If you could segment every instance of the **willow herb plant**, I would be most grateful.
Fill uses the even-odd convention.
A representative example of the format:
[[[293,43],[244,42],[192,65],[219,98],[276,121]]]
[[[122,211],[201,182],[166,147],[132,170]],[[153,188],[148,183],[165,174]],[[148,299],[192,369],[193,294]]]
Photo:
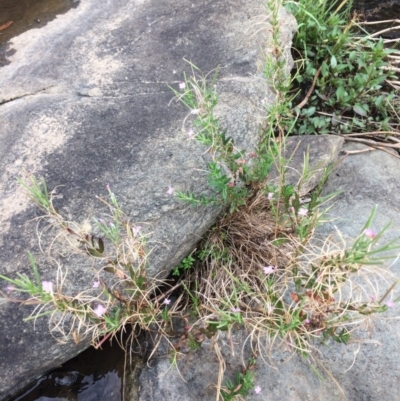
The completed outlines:
[[[400,248],[397,239],[380,247],[377,243],[388,227],[377,233],[371,228],[376,210],[372,212],[360,234],[350,246],[331,236],[319,241],[313,237],[315,227],[321,223],[323,214],[318,208],[335,194],[321,197],[323,186],[331,170],[326,168],[317,189],[309,195],[302,194],[302,187],[313,175],[306,155],[302,174],[296,186],[285,183],[288,161],[281,155],[284,139],[279,136],[286,120],[280,119],[281,126],[268,126],[257,152],[257,159],[263,161],[263,176],[257,176],[254,172],[259,166],[246,159],[246,151],[236,151],[234,141],[219,130],[217,122],[212,124],[212,130],[207,131],[209,125],[196,122],[200,119],[214,122],[213,108],[204,109],[198,106],[205,96],[199,88],[209,94],[205,77],[196,76],[180,84],[181,92],[175,91],[177,98],[187,105],[187,98],[191,98],[190,115],[195,119],[193,125],[200,130],[193,133],[216,159],[209,166],[208,180],[215,193],[212,197],[186,193],[177,193],[178,198],[198,206],[204,204],[227,204],[227,211],[205,237],[196,250],[176,269],[183,275],[189,298],[196,297],[197,320],[190,326],[195,339],[202,333],[209,339],[219,332],[229,333],[234,326],[243,326],[247,331],[255,352],[262,349],[261,356],[266,357],[277,343],[283,342],[292,350],[308,360],[314,358],[313,350],[321,343],[331,340],[342,343],[348,342],[355,325],[371,314],[384,312],[399,300],[391,295],[397,280],[389,271],[378,267],[387,258],[394,258]],[[267,177],[273,161],[278,167],[279,183],[273,186]],[[370,274],[385,277],[387,288],[377,289],[371,283]],[[282,99],[286,99],[287,86],[281,85]],[[220,387],[218,390],[222,398],[231,396]],[[235,388],[231,382],[227,389]],[[223,372],[223,361],[219,372]],[[198,104],[193,101],[199,96]],[[213,106],[217,103],[215,94]]]
[[[30,297],[19,302],[38,305],[27,319],[34,319],[46,315],[50,315],[51,331],[59,333],[61,340],[72,336],[76,342],[91,334],[93,343],[98,346],[107,338],[113,336],[126,325],[145,329],[154,324],[162,334],[173,309],[169,308],[168,292],[161,294],[157,293],[158,281],[146,276],[147,255],[146,238],[141,231],[141,226],[132,224],[122,211],[113,192],[107,185],[110,201],[99,198],[109,209],[110,213],[107,221],[100,219],[94,219],[99,235],[82,232],[77,224],[66,221],[53,205],[52,192],[48,192],[45,180],[39,181],[33,176],[29,176],[28,180],[20,181],[29,197],[41,208],[52,225],[61,231],[56,236],[63,244],[64,248],[69,247],[70,251],[83,257],[96,260],[100,265],[99,271],[94,274],[92,287],[74,295],[65,295],[63,287],[68,273],[59,263],[56,281],[41,280],[34,257],[29,253],[30,262],[34,273],[32,278],[18,273],[16,278],[11,278],[0,275],[7,283],[5,300],[16,301],[15,294],[24,292]]]
[[[256,153],[258,160],[262,161],[261,175],[254,174],[259,165],[246,159],[246,151],[236,149],[233,140],[220,130],[212,114],[218,98],[214,93],[210,107],[202,108],[204,96],[213,91],[215,78],[207,87],[206,77],[197,75],[185,80],[175,92],[177,98],[189,107],[195,130],[193,134],[216,158],[209,165],[208,181],[215,192],[214,197],[178,192],[178,198],[196,205],[227,203],[229,212],[223,216],[202,242],[199,250],[191,254],[190,267],[183,271],[198,299],[198,320],[192,329],[212,335],[216,331],[229,331],[235,325],[245,326],[256,349],[263,348],[267,356],[278,339],[308,360],[317,344],[324,343],[329,339],[342,343],[348,342],[355,325],[371,314],[384,312],[400,300],[392,295],[397,280],[389,271],[378,267],[387,258],[395,258],[399,248],[397,239],[379,247],[377,243],[388,227],[377,233],[371,228],[376,209],[372,212],[360,234],[350,246],[332,236],[320,241],[313,239],[314,228],[322,221],[319,207],[331,197],[321,198],[322,187],[330,172],[326,170],[320,185],[310,196],[301,195],[301,187],[312,175],[305,160],[303,172],[297,186],[285,184],[287,161],[282,156],[284,137],[291,133],[301,134],[313,132],[327,133],[324,127],[333,126],[342,120],[338,133],[373,125],[375,129],[385,130],[388,119],[382,107],[393,99],[393,94],[371,99],[374,106],[373,118],[368,116],[370,96],[382,88],[381,84],[393,75],[389,68],[382,76],[382,68],[388,65],[386,59],[391,52],[383,47],[382,43],[365,40],[355,43],[351,34],[355,21],[347,22],[348,8],[340,12],[346,1],[333,10],[324,0],[317,8],[307,1],[289,2],[285,5],[297,15],[300,28],[295,43],[303,46],[302,58],[297,61],[295,74],[290,76],[279,42],[279,35],[272,34],[272,51],[265,55],[264,74],[276,92],[277,102],[265,108],[268,114],[266,128]],[[277,22],[277,2],[270,1],[270,20],[274,32],[280,28]],[[273,163],[277,166],[280,178],[278,185],[272,185],[266,178]],[[303,93],[292,94],[304,80],[310,79],[308,90],[301,104],[295,103]],[[371,285],[370,276],[376,274],[385,277],[386,288],[380,289]],[[315,106],[321,99],[334,108],[334,115],[326,115]],[[320,18],[325,19],[326,25],[322,26],[312,12],[321,12]],[[368,54],[364,57],[357,57],[361,49]],[[320,54],[309,49],[315,44]],[[348,123],[348,113],[352,114],[352,124]],[[201,121],[214,121],[210,126]],[[336,87],[336,97],[331,91]],[[344,61],[350,51],[350,59]]]

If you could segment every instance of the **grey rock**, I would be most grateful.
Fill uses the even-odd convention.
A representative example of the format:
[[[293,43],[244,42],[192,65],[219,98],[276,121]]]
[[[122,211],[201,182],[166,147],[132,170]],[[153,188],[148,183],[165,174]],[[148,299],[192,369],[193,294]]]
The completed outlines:
[[[188,401],[215,400],[216,393],[215,388],[218,381],[219,361],[214,349],[214,343],[207,339],[202,343],[201,349],[195,352],[187,354],[180,354],[177,359],[175,364],[171,364],[170,358],[161,355],[165,349],[161,343],[162,352],[158,351],[159,358],[150,361],[150,367],[144,367],[139,378],[140,386],[139,401],[172,400]],[[227,365],[227,370],[225,378],[233,379],[236,372],[240,372],[244,363],[251,355],[247,346],[242,354],[241,346],[245,339],[245,333],[241,330],[237,331],[233,329],[232,336],[232,343],[235,344],[235,355],[231,355],[230,341],[224,333],[219,333],[220,340],[217,342],[222,356],[226,359]]]
[[[67,219],[80,223],[93,216],[103,217],[106,212],[95,196],[107,197],[106,184],[110,184],[123,209],[133,222],[141,223],[149,237],[149,276],[163,276],[188,253],[215,219],[220,210],[211,208],[192,208],[177,201],[166,193],[170,185],[177,190],[191,190],[199,193],[208,191],[205,175],[193,168],[203,170],[210,157],[201,146],[187,137],[190,119],[181,127],[189,111],[173,100],[169,85],[177,89],[184,72],[191,75],[191,68],[184,59],[190,60],[205,73],[220,67],[217,90],[221,93],[219,116],[239,145],[251,151],[259,133],[254,119],[241,120],[249,112],[261,115],[261,109],[256,111],[264,97],[273,102],[274,93],[263,84],[257,65],[261,50],[269,41],[268,24],[254,25],[255,18],[266,16],[263,4],[260,0],[201,0],[194,3],[187,0],[115,0],[99,4],[97,0],[85,0],[77,7],[49,22],[45,27],[31,30],[11,40],[9,64],[0,69],[0,222],[0,273],[14,277],[16,272],[32,274],[26,252],[31,249],[37,259],[42,279],[56,281],[55,261],[39,251],[37,233],[43,232],[42,245],[45,252],[56,232],[44,231],[46,222],[31,220],[42,215],[26,198],[16,180],[27,170],[46,179],[49,189],[59,186],[54,204]],[[59,344],[60,337],[50,335],[46,319],[21,322],[33,309],[10,303],[1,305],[0,399],[6,398],[44,371],[60,364],[75,355],[88,345],[88,339],[76,346],[71,342]],[[70,272],[63,288],[71,294],[84,290],[94,280],[91,262],[63,251],[63,244],[57,244],[61,255],[58,262]],[[290,45],[296,22],[282,10],[282,44],[285,56],[290,60]],[[230,104],[237,98],[243,102]]]
[[[211,401],[216,400],[216,388],[220,363],[213,347],[207,339],[202,345],[201,349],[191,354],[179,356],[176,365],[172,365],[170,359],[166,357],[152,361],[150,366],[143,369],[140,378],[140,401],[172,400],[189,401]],[[255,384],[261,387],[261,394],[256,394],[253,389],[244,399],[252,401],[263,400],[272,401],[285,399],[293,401],[302,400],[330,400],[325,391],[335,392],[335,386],[321,382],[317,376],[311,371],[309,365],[305,362],[284,352],[284,346],[279,349],[274,349],[269,359],[262,360],[259,356],[254,370]],[[248,334],[241,329],[233,329],[229,340],[224,333],[219,333],[218,346],[225,363],[225,369],[222,385],[224,386],[227,379],[234,383],[236,373],[240,373],[247,366],[252,355]],[[233,343],[234,356],[230,350]]]
[[[301,136],[291,137],[284,141],[284,148],[282,152],[283,157],[286,161],[279,167],[275,165],[270,175],[271,182],[278,184],[280,180],[279,175],[282,171],[277,171],[283,167],[285,171],[285,183],[293,185],[298,187],[300,196],[304,196],[317,186],[323,177],[326,168],[333,165],[337,160],[344,141],[342,137],[332,135],[310,136]],[[305,160],[308,160],[308,172],[306,177],[303,177],[303,170],[305,166]]]

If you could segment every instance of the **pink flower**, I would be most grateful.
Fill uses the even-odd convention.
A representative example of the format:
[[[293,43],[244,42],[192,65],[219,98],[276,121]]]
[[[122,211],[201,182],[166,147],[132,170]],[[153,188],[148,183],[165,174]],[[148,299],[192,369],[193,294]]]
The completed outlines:
[[[371,239],[375,238],[377,234],[373,229],[369,228],[368,228],[364,230],[364,235]]]
[[[227,184],[229,188],[230,186],[231,188],[235,186],[234,182],[230,181],[232,182],[230,182]]]
[[[270,265],[268,266],[262,267],[262,269],[265,275],[266,274],[270,274],[274,273],[277,268],[278,267]]]
[[[186,83],[185,82],[181,82],[180,84],[179,82],[179,88],[181,89],[185,89],[186,87]]]
[[[7,292],[11,292],[15,290],[15,287],[12,285],[8,285],[7,287],[6,285],[6,290]]]
[[[188,137],[191,138],[193,137],[195,133],[192,127],[187,133]]]
[[[93,284],[92,288],[98,288],[100,284],[100,282],[98,281],[94,281]]]
[[[171,302],[171,300],[167,298],[165,298],[163,302],[164,304],[169,305]]]
[[[100,304],[98,304],[96,308],[93,311],[96,316],[100,317],[106,312],[107,308]]]
[[[310,324],[310,321],[307,317],[304,321],[305,324]]]
[[[396,305],[395,304],[393,300],[389,300],[385,302],[385,303],[388,308],[392,308]]]
[[[167,191],[168,196],[169,195],[173,195],[174,193],[174,188],[170,186],[169,187]]]
[[[49,293],[53,293],[53,283],[49,281],[42,281],[42,287],[43,291]]]
[[[134,226],[133,228],[132,226],[132,231],[135,237],[136,236],[137,236],[142,228],[142,226]]]
[[[371,295],[370,297],[371,301],[374,301],[372,302],[376,301],[376,296],[375,295]]]
[[[262,390],[260,386],[258,385],[257,385],[254,390],[254,391],[256,394],[260,394]]]
[[[306,216],[308,212],[308,210],[304,208],[300,208],[298,212],[298,215],[301,216]]]
[[[232,307],[231,310],[233,312],[241,312],[240,308],[238,307]]]
[[[270,192],[271,193],[268,193],[267,199],[270,200],[272,200],[274,196],[274,193]]]
[[[293,213],[295,212],[295,210],[293,206],[291,207],[289,207],[289,211]]]

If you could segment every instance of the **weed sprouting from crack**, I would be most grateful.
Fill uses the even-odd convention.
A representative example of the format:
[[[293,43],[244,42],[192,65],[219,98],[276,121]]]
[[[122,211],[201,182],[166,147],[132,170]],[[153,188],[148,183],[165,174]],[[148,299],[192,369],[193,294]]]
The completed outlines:
[[[58,264],[56,283],[41,280],[33,256],[29,254],[34,275],[32,279],[19,273],[16,279],[0,276],[9,283],[6,298],[13,301],[18,301],[10,296],[16,292],[26,293],[31,297],[20,302],[37,305],[28,319],[35,319],[45,315],[49,316],[51,333],[58,333],[57,339],[65,340],[71,337],[77,342],[90,335],[94,344],[100,345],[104,336],[114,336],[123,326],[130,325],[134,327],[148,328],[153,324],[162,334],[164,329],[163,321],[169,320],[165,301],[167,294],[158,294],[157,289],[161,282],[156,279],[149,279],[146,275],[147,258],[149,253],[146,247],[146,236],[142,233],[141,226],[131,224],[120,208],[114,195],[108,186],[110,202],[99,199],[109,207],[111,222],[99,219],[94,220],[100,236],[78,230],[79,225],[66,221],[55,208],[52,201],[53,193],[48,192],[45,182],[40,183],[31,175],[27,181],[21,182],[29,197],[47,214],[53,228],[58,229],[57,242],[62,242],[64,251],[67,244],[72,254],[77,254],[101,266],[94,274],[93,286],[73,296],[65,295],[63,289],[68,272],[54,257],[52,261]],[[51,240],[51,248],[56,247],[56,240]]]
[[[294,97],[291,91],[293,80],[289,79],[279,46],[279,35],[273,35],[275,54],[266,54],[264,73],[275,89],[277,101],[267,108],[268,122],[255,154],[262,162],[261,167],[246,157],[246,151],[236,149],[233,140],[220,130],[216,122],[208,133],[207,126],[199,123],[199,119],[213,119],[213,107],[208,109],[208,115],[196,116],[193,125],[201,127],[200,143],[209,146],[215,161],[209,164],[208,180],[215,193],[210,197],[188,193],[178,193],[178,198],[196,205],[217,203],[227,205],[228,211],[208,234],[181,270],[185,273],[186,288],[190,298],[196,300],[194,332],[201,332],[210,337],[221,331],[229,333],[234,326],[244,327],[255,352],[262,350],[261,357],[267,357],[279,343],[283,343],[287,350],[298,353],[307,360],[314,358],[313,351],[330,339],[345,344],[349,342],[351,334],[374,314],[384,312],[399,300],[391,295],[398,280],[387,269],[378,266],[387,258],[395,258],[400,246],[396,240],[381,246],[377,244],[388,227],[376,234],[371,228],[376,209],[373,210],[362,231],[350,247],[340,235],[319,239],[314,237],[314,230],[323,220],[319,207],[334,196],[321,197],[322,188],[331,170],[326,169],[318,188],[306,197],[301,188],[314,174],[308,167],[308,159],[305,155],[304,167],[297,185],[286,185],[287,161],[283,158],[284,136],[295,130],[299,114],[290,108]],[[198,95],[185,81],[177,98],[185,104],[185,97],[195,99]],[[279,182],[274,186],[266,179],[273,163],[279,173]],[[221,360],[217,391],[223,397],[221,379],[225,365]],[[271,25],[277,27],[276,12]],[[207,143],[202,138],[211,138]]]

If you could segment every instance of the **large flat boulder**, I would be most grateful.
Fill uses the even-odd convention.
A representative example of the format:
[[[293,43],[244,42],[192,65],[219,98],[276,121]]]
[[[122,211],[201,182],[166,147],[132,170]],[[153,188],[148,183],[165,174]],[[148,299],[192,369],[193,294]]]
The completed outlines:
[[[60,250],[56,261],[47,254],[52,231],[44,230],[47,222],[32,220],[42,214],[28,200],[15,180],[26,171],[45,178],[50,189],[59,186],[54,204],[66,219],[80,223],[93,216],[103,217],[107,211],[95,196],[107,197],[106,184],[110,185],[122,208],[133,222],[140,223],[148,237],[149,256],[148,275],[162,277],[188,253],[218,215],[219,208],[195,208],[179,202],[167,193],[170,186],[177,190],[206,191],[208,187],[203,171],[210,156],[187,134],[191,119],[181,126],[189,111],[174,100],[169,85],[178,90],[184,71],[191,76],[190,60],[205,74],[219,67],[217,90],[220,94],[219,116],[236,142],[250,151],[257,140],[263,113],[262,100],[274,101],[274,93],[264,82],[257,65],[270,34],[263,4],[260,0],[200,0],[196,2],[185,0],[116,0],[100,3],[95,0],[85,0],[76,8],[48,23],[44,28],[31,30],[10,41],[9,64],[0,69],[0,222],[0,273],[14,278],[16,272],[32,274],[26,251],[31,250],[37,259],[42,279],[56,281],[57,263],[70,272],[63,287],[72,294],[91,286],[94,272],[91,264]],[[88,340],[76,345],[70,341],[61,344],[49,332],[46,319],[23,322],[33,307],[21,307],[16,303],[2,303],[0,310],[0,333],[2,340],[0,348],[0,399],[5,399],[44,371],[62,363],[88,345]],[[282,10],[281,19],[282,43],[286,56],[290,60],[290,44],[295,25],[294,19]],[[42,254],[38,247],[38,232],[42,234]]]

